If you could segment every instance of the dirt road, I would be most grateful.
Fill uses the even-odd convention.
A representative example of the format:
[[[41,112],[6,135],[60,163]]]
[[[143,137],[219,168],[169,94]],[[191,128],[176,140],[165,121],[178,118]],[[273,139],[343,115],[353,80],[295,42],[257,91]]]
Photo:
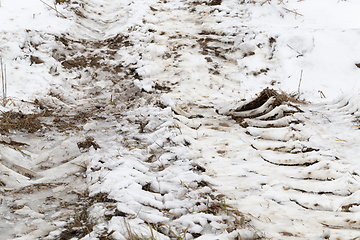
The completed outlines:
[[[358,195],[360,190],[358,163],[358,135],[359,124],[357,97],[350,96],[332,104],[313,104],[302,101],[296,96],[273,90],[277,86],[279,61],[276,54],[276,38],[258,28],[253,30],[246,25],[252,17],[248,10],[251,3],[226,1],[130,1],[93,0],[62,3],[73,24],[68,32],[58,35],[32,30],[27,31],[27,40],[22,51],[30,66],[46,68],[52,83],[48,92],[26,104],[35,110],[32,114],[14,113],[2,113],[0,178],[1,184],[0,229],[3,239],[262,239],[355,239],[359,236]]]

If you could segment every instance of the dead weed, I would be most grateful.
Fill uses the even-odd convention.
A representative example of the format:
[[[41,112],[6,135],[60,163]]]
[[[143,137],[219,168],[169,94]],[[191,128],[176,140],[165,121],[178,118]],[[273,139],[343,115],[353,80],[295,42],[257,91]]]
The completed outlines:
[[[43,127],[43,126],[39,118],[40,117],[44,115],[42,114],[24,114],[21,112],[15,112],[11,111],[9,112],[3,112],[1,113],[0,122],[0,133],[2,134],[6,134],[10,132],[10,130],[21,131],[26,131],[29,133],[33,133],[37,131]]]
[[[91,146],[96,150],[100,148],[100,146],[95,142],[93,137],[89,136],[86,136],[86,137],[85,141],[79,142],[77,144],[78,148],[81,150],[89,149]]]
[[[61,132],[72,130],[81,130],[81,125],[85,124],[92,115],[92,112],[86,113],[79,113],[75,115],[68,116],[64,115],[56,115],[53,111],[46,109],[43,105],[43,111],[39,113],[23,114],[25,113],[12,111],[6,112],[2,112],[0,115],[0,133],[5,135],[10,133],[10,131],[25,131],[29,133],[34,133],[43,128],[44,127],[55,130]],[[53,119],[51,124],[47,123],[43,123],[42,120],[46,120],[44,119],[49,118]]]
[[[235,111],[243,111],[252,110],[260,107],[272,97],[276,98],[275,99],[274,103],[271,105],[274,107],[279,106],[287,102],[298,103],[304,103],[304,101],[299,100],[295,98],[297,94],[289,94],[285,92],[281,91],[279,92],[273,89],[268,88],[264,88],[260,93],[255,99],[248,103],[236,109]]]
[[[77,238],[81,238],[92,232],[93,228],[96,224],[94,222],[90,220],[88,208],[89,207],[85,205],[80,209],[75,211],[73,219],[73,222],[72,222],[66,226],[66,230],[61,233],[58,237],[57,240],[66,240],[71,239],[77,237]]]

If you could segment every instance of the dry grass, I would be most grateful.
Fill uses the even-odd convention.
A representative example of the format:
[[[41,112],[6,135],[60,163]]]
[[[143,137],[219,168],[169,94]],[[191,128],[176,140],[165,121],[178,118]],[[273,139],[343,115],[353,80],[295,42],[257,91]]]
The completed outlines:
[[[86,136],[86,137],[85,141],[79,142],[77,144],[79,149],[81,150],[88,149],[89,149],[92,145],[95,150],[96,150],[100,148],[100,146],[95,142],[93,137],[89,136]]]
[[[261,107],[265,102],[269,100],[269,98],[274,97],[275,99],[274,103],[272,104],[274,108],[275,107],[287,102],[298,103],[306,103],[296,98],[296,94],[289,94],[282,91],[279,92],[273,89],[268,88],[264,88],[260,93],[255,99],[248,103],[236,109],[235,111],[243,111],[252,110]]]
[[[150,237],[145,237],[143,234],[139,235],[134,231],[126,220],[124,220],[124,228],[125,226],[127,237],[126,235],[126,240],[156,240],[153,234],[153,233],[152,229],[150,225],[149,226],[151,230],[152,236]]]
[[[56,2],[55,0],[56,4],[70,3],[70,0],[56,0]]]
[[[8,102],[7,97],[7,81],[6,70],[6,66],[3,62],[2,58],[0,58],[0,65],[1,75],[0,73],[2,88],[2,106],[6,106],[7,102]]]
[[[261,5],[262,6],[267,3],[270,4],[271,4],[271,1],[273,0],[266,0],[262,2]],[[278,1],[277,4],[284,4],[284,0],[276,0]]]
[[[51,6],[45,2],[41,0],[40,0],[42,3],[48,7],[53,10],[58,14],[56,15],[59,15],[66,19],[67,17],[61,13],[54,7]]]
[[[9,111],[11,112],[4,112],[1,114],[0,123],[0,133],[3,134],[7,134],[11,130],[24,131],[24,130],[28,132],[29,133],[33,133],[37,131],[42,128],[42,124],[38,117],[43,116],[39,114],[24,114],[21,112],[15,112]]]
[[[91,233],[96,223],[89,215],[89,209],[98,199],[98,197],[90,197],[88,191],[83,193],[75,192],[78,196],[78,201],[62,206],[63,207],[74,207],[74,211],[73,220],[67,224],[66,229],[55,239],[60,240],[66,240],[74,238],[78,238],[80,239]],[[105,240],[110,240],[114,239],[109,236],[112,235],[105,232],[101,235],[104,235],[104,238],[99,238]]]
[[[58,237],[57,240],[66,240],[74,238],[81,238],[92,232],[93,228],[96,224],[88,219],[90,219],[88,215],[88,209],[85,207],[79,211],[75,211],[74,218],[73,222],[67,225],[66,230],[61,233]]]
[[[34,133],[43,128],[55,130],[59,132],[72,131],[76,131],[81,130],[83,125],[88,121],[90,117],[94,117],[92,112],[87,113],[79,112],[78,114],[69,116],[63,115],[57,115],[51,110],[49,110],[37,101],[34,102],[42,111],[38,113],[25,114],[20,111],[18,112],[11,111],[7,112],[2,112],[0,115],[0,134],[7,134],[11,131],[25,131],[29,133]],[[47,118],[51,119],[52,123],[48,124],[41,122]],[[93,144],[94,148],[100,148],[94,141],[87,141]],[[83,148],[86,148],[85,144]]]

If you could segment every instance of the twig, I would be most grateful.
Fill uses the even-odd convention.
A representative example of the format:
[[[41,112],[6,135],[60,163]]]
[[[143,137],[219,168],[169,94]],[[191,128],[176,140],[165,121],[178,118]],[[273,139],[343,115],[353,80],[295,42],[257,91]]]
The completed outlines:
[[[265,1],[262,3],[261,4],[262,7],[265,3],[269,3],[269,5],[271,0],[267,0]]]
[[[86,166],[82,166],[82,165],[75,163],[71,163],[77,166],[85,169],[86,171],[87,167]]]
[[[180,240],[185,240],[186,234],[190,226],[189,224],[188,227],[184,230],[184,234],[182,239]]]
[[[30,172],[36,175],[37,173],[29,169],[19,165],[15,164],[13,165],[15,166],[22,169]]]
[[[3,94],[3,98],[4,96],[4,76],[3,65],[2,58],[0,58],[0,62],[1,74],[1,79]]]
[[[3,97],[2,100],[2,106],[4,106],[6,105],[7,91],[7,87],[6,70],[6,65],[3,64],[2,58],[0,58],[0,62],[1,76],[2,92]]]
[[[270,3],[271,1],[272,0],[267,0],[263,2],[262,1],[261,6],[262,6],[266,3],[267,3],[272,4]],[[278,0],[278,3],[276,4],[280,5],[281,3],[284,4],[284,1],[283,3],[284,0]]]
[[[1,76],[2,88],[3,90],[4,83],[3,85],[4,79],[3,65],[2,58],[0,58],[0,64],[1,72]],[[3,93],[4,95],[4,90]]]
[[[178,123],[175,123],[174,121],[174,126],[179,130],[180,134],[183,134],[181,130],[181,128]]]
[[[182,240],[184,238],[181,238],[181,236],[174,233],[174,231],[172,231],[170,226],[169,226],[164,223],[163,223],[172,235],[178,240]],[[186,232],[187,230],[187,229],[190,227],[186,228]]]
[[[154,143],[160,147],[160,148],[164,149],[164,147],[157,143],[155,139],[154,141],[150,136],[148,136],[153,142]]]
[[[152,227],[149,222],[147,222],[151,232],[151,240],[155,240],[155,239]]]
[[[320,90],[318,90],[319,93],[321,98],[326,98],[326,97],[322,91]]]
[[[66,19],[67,17],[61,13],[53,7],[48,4],[42,0],[40,0],[41,2],[47,6],[55,11],[59,14]]]
[[[297,16],[298,15],[303,16],[303,15],[297,12],[296,9],[292,10],[288,9],[284,7],[284,8],[286,11],[291,12],[295,14],[295,19]]]
[[[287,44],[288,47],[298,53],[300,55],[297,57],[302,56],[304,55],[293,48],[289,45]]]
[[[302,79],[303,71],[302,69],[301,71],[300,78],[298,88],[298,98],[300,98],[300,87]]]
[[[5,79],[4,83],[5,91],[4,89],[5,96],[4,94],[5,97],[4,98],[6,102],[7,94],[7,78],[6,69],[6,65],[4,65],[4,73]]]
[[[54,8],[57,13],[57,18],[59,16],[58,11],[56,7],[56,2],[54,2]]]

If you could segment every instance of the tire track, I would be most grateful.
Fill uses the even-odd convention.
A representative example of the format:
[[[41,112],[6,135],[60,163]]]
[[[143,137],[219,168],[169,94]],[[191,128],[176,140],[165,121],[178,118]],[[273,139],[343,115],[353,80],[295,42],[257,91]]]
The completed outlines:
[[[24,143],[24,147],[14,147],[7,145],[1,145],[1,161],[0,165],[1,171],[0,180],[2,184],[1,189],[1,211],[0,230],[4,239],[16,239],[26,236],[32,239],[46,236],[50,232],[64,226],[81,204],[78,193],[85,191],[84,186],[84,177],[86,162],[83,155],[76,146],[77,137],[68,137],[51,132],[47,132],[44,137],[42,133],[34,134],[18,133],[15,135],[10,135],[12,140]],[[63,140],[54,140],[56,138]]]
[[[359,193],[360,186],[357,160],[359,156],[356,152],[358,141],[357,131],[354,127],[357,113],[357,104],[355,98],[349,98],[333,105],[308,105],[287,103],[274,107],[268,105],[273,101],[271,96],[260,106],[253,107],[254,103],[258,103],[261,95],[252,102],[228,113],[243,126],[246,137],[242,138],[245,143],[238,147],[248,149],[243,152],[245,164],[235,164],[244,169],[231,173],[230,169],[222,169],[212,168],[219,178],[227,182],[238,181],[236,189],[225,188],[224,191],[234,197],[234,201],[241,211],[249,213],[260,221],[254,225],[260,229],[267,232],[267,236],[276,238],[303,239],[315,238],[328,239],[353,239],[359,236],[359,219],[357,213],[358,200],[355,200]],[[342,134],[342,130],[349,134]],[[217,184],[222,185],[221,180]],[[219,167],[218,163],[213,165]],[[274,231],[265,231],[269,229]]]
[[[188,12],[188,6],[183,3],[171,2],[162,10],[163,4],[155,1],[117,1],[104,0],[100,1],[79,1],[68,6],[74,13],[73,20],[76,26],[67,33],[59,36],[33,31],[28,32],[28,40],[23,50],[36,54],[47,67],[54,81],[48,95],[35,100],[40,112],[45,109],[49,111],[49,115],[41,116],[42,128],[33,134],[22,132],[10,135],[10,141],[24,143],[22,147],[4,145],[0,169],[5,172],[0,178],[3,183],[1,230],[9,229],[1,236],[8,239],[64,239],[88,237],[110,238],[112,234],[119,236],[128,236],[132,230],[141,230],[139,235],[156,233],[162,239],[185,237],[189,239],[208,234],[220,234],[224,237],[239,237],[260,238],[240,212],[230,209],[224,210],[222,196],[213,191],[201,173],[205,169],[192,161],[194,157],[187,147],[190,143],[183,139],[173,119],[171,111],[153,106],[159,93],[169,91],[168,82],[154,81],[150,62],[160,55],[171,62],[176,59],[175,65],[181,62],[177,53],[184,47],[190,47],[186,41],[187,36],[178,36],[176,28],[164,34],[156,29],[157,19],[153,17],[153,13],[169,15],[174,5],[179,14],[171,22],[176,23],[182,12]],[[201,31],[193,44],[200,44],[204,55],[213,54],[217,57],[223,57],[212,44],[229,47],[231,43],[223,43],[216,39],[202,36],[215,34]],[[173,46],[170,56],[153,45],[156,31],[158,37],[164,35],[172,40],[161,44]],[[114,188],[113,181],[123,174],[123,186]],[[89,148],[98,146],[97,142],[105,149],[98,152]],[[191,14],[186,20],[192,26]],[[133,176],[125,180],[129,171]],[[132,229],[127,229],[126,221]],[[113,196],[111,189],[117,193]]]
[[[238,97],[247,95],[234,86],[241,85],[241,90],[255,83],[261,75],[261,81],[270,81],[272,48],[272,40],[266,34],[247,29],[242,20],[233,20],[247,17],[246,6],[231,12],[218,1],[155,2],[102,0],[98,1],[82,1],[74,8],[76,28],[63,36],[52,36],[48,34],[29,33],[29,38],[41,36],[44,40],[55,39],[54,51],[48,52],[50,42],[43,41],[38,47],[27,46],[32,51],[53,57],[47,63],[53,77],[61,76],[61,84],[53,87],[49,95],[39,100],[40,106],[54,110],[54,115],[44,119],[52,124],[69,123],[78,116],[82,116],[64,132],[46,131],[35,134],[19,134],[3,141],[23,143],[22,147],[6,144],[1,147],[2,214],[1,229],[9,229],[5,238],[26,236],[40,238],[50,232],[46,239],[53,239],[61,233],[55,229],[65,226],[74,210],[83,209],[82,198],[86,190],[78,186],[85,186],[83,174],[89,155],[76,148],[81,136],[103,130],[120,131],[117,126],[119,120],[124,128],[126,120],[133,131],[147,131],[160,122],[148,114],[149,121],[137,110],[126,118],[119,113],[153,101],[157,93],[170,92],[157,102],[162,107],[170,106],[175,115],[171,128],[178,128],[181,134],[192,138],[192,142],[179,138],[177,144],[190,147],[196,154],[217,186],[241,212],[249,213],[258,229],[277,239],[330,239],[348,239],[358,237],[359,176],[356,151],[359,140],[355,134],[358,124],[358,110],[356,98],[347,98],[333,105],[303,105],[295,103],[276,103],[276,96],[267,99],[259,105],[247,105]],[[136,174],[148,177],[132,184],[146,192],[147,199],[138,205],[158,214],[167,203],[157,178],[148,174],[146,166],[155,167],[160,173],[179,159],[173,152],[172,137],[163,138],[161,144],[138,138],[138,134],[123,133],[132,138],[121,141],[131,156],[134,145],[142,148],[140,139],[160,152],[150,155],[144,150],[138,169],[128,168]],[[170,214],[163,218],[172,219],[179,234],[187,228],[182,220],[187,218],[192,202],[182,199],[175,204],[180,206],[175,214],[166,209]],[[211,231],[224,231],[225,220],[205,216],[204,228],[209,228],[209,222],[215,226]],[[129,213],[117,212],[106,194],[100,197],[116,215],[114,222]],[[191,237],[201,237],[202,226],[192,220]],[[80,129],[84,124],[108,118],[111,114],[111,119],[94,128]],[[196,199],[196,210],[205,207],[209,197]],[[192,184],[200,193],[206,183],[197,178]],[[70,236],[82,236],[88,229],[75,227]],[[95,165],[93,176],[104,177],[96,173],[104,163],[101,158]],[[258,67],[248,69],[246,62],[261,59]],[[178,184],[179,191],[189,192],[189,187]],[[154,128],[154,138],[166,130]],[[163,157],[164,146],[170,149],[171,154]],[[167,164],[151,162],[157,157]],[[149,222],[145,213],[141,213],[145,224]],[[232,100],[237,100],[236,106],[229,106]],[[171,234],[166,229],[162,226],[162,233]],[[220,28],[233,23],[233,28]],[[237,228],[245,225],[235,225],[233,237]],[[155,202],[157,209],[148,205]],[[155,220],[154,227],[161,227]],[[141,3],[148,6],[145,11]],[[196,169],[205,170],[200,165]],[[248,236],[256,236],[253,231]],[[185,163],[184,169],[190,170]],[[156,201],[150,201],[156,195]]]
[[[307,239],[312,238],[330,238],[343,237],[347,239],[357,237],[357,216],[348,212],[356,208],[357,202],[353,200],[359,189],[356,169],[351,167],[343,153],[344,146],[334,136],[338,135],[337,129],[345,123],[351,128],[346,107],[340,104],[333,106],[302,105],[290,103],[273,106],[276,99],[267,99],[263,105],[243,110],[238,110],[228,113],[236,118],[242,118],[241,128],[226,117],[216,113],[214,109],[220,109],[231,101],[236,94],[233,87],[240,77],[234,72],[240,71],[249,78],[267,74],[269,70],[266,65],[255,69],[249,69],[236,59],[240,58],[246,63],[247,57],[260,56],[271,59],[272,53],[272,40],[264,34],[252,32],[241,24],[235,25],[232,33],[213,28],[226,19],[228,12],[220,7],[189,1],[185,5],[168,1],[161,4],[149,3],[154,18],[146,18],[141,30],[128,33],[130,38],[142,38],[141,34],[149,33],[151,41],[146,40],[137,49],[141,54],[141,60],[136,63],[135,78],[139,87],[147,92],[171,90],[170,96],[176,100],[176,104],[170,105],[176,114],[183,133],[193,137],[199,142],[191,148],[201,152],[204,165],[226,195],[234,199],[230,202],[237,205],[241,211],[250,213],[255,219],[257,228],[268,233],[270,237]],[[222,165],[221,161],[229,161],[236,169],[230,169]],[[239,8],[238,16],[245,18],[247,8]],[[336,141],[338,152],[328,148]],[[350,138],[346,139],[353,147],[356,142]],[[187,102],[187,94],[192,96],[191,102]],[[241,139],[242,143],[235,139],[234,135]],[[226,187],[223,183],[231,183]],[[246,88],[245,80],[242,87]]]
[[[356,99],[352,103],[352,107],[348,106],[349,98],[336,104],[323,105],[291,103],[274,104],[276,97],[272,98],[267,97],[260,105],[253,104],[241,109],[247,102],[239,99],[244,93],[236,90],[241,89],[246,92],[247,86],[251,86],[273,74],[271,68],[274,41],[264,33],[251,31],[241,24],[235,24],[234,33],[219,31],[216,12],[221,13],[224,21],[227,12],[225,7],[209,6],[189,2],[190,13],[184,9],[172,7],[172,14],[167,21],[156,23],[156,30],[165,32],[164,37],[155,38],[154,45],[180,46],[169,50],[169,59],[156,63],[166,70],[143,76],[171,87],[172,91],[168,95],[173,101],[163,98],[163,103],[173,109],[183,134],[190,136],[196,141],[190,148],[200,155],[199,159],[204,165],[219,190],[230,199],[228,203],[237,206],[240,211],[252,215],[255,227],[275,239],[353,239],[359,236],[356,197],[359,191],[358,164],[356,160],[360,156],[356,152],[358,141],[356,134]],[[247,69],[248,59],[256,61],[260,55],[262,60],[258,69]],[[183,19],[186,24],[186,29],[176,31],[176,23],[173,19]],[[246,18],[246,6],[237,9],[242,17]],[[165,5],[153,14],[160,16],[165,9]],[[230,120],[228,116],[239,121]],[[233,74],[236,70],[241,74]],[[263,46],[258,48],[251,46]]]
[[[129,107],[130,103],[125,103],[139,96],[141,91],[132,84],[133,79],[125,80],[123,75],[134,75],[134,69],[126,68],[125,64],[113,65],[100,62],[106,58],[113,59],[118,58],[117,50],[131,45],[126,36],[108,33],[112,20],[121,10],[124,5],[110,1],[85,1],[69,6],[74,12],[76,27],[62,36],[56,36],[46,33],[27,30],[27,40],[22,50],[40,57],[35,64],[43,63],[49,68],[49,72],[57,82],[50,90],[48,95],[35,100],[39,113],[35,118],[41,125],[39,131],[29,131],[22,129],[15,131],[10,131],[1,135],[0,182],[1,182],[0,229],[2,239],[66,239],[70,237],[83,236],[89,233],[85,222],[81,223],[78,221],[92,221],[88,216],[81,216],[77,213],[87,212],[87,208],[97,199],[87,197],[88,191],[86,170],[89,162],[88,146],[81,150],[78,144],[84,141],[87,132],[82,127],[89,121],[96,120],[107,105],[122,100],[124,108]],[[102,4],[107,4],[106,9],[114,10],[101,16]],[[69,222],[76,222],[67,233],[61,233],[63,229],[68,227]],[[22,118],[26,119],[28,115],[24,114],[18,119],[14,117],[12,124]],[[116,20],[113,24],[119,24]],[[99,78],[105,79],[100,82]],[[109,129],[113,126],[108,124]],[[30,125],[35,123],[29,121]]]

